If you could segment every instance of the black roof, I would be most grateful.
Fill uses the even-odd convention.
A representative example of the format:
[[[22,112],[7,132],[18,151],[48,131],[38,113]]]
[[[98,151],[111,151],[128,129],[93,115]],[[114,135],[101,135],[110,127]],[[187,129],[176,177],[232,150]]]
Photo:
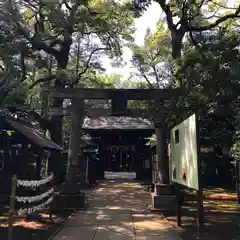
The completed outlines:
[[[154,129],[154,127],[152,123],[151,123],[147,120],[142,118],[138,118],[121,116],[108,116],[106,117],[86,118],[83,125],[83,129],[103,129],[110,130],[114,129],[123,130],[150,130]]]
[[[16,130],[23,135],[29,140],[38,146],[45,148],[56,150],[62,150],[62,148],[54,142],[46,137],[44,136],[45,135],[33,126],[29,124],[18,119],[12,118],[14,117],[4,115],[0,115],[2,119],[5,123],[6,124],[13,129]],[[7,126],[2,124],[1,124],[0,128],[4,128]]]

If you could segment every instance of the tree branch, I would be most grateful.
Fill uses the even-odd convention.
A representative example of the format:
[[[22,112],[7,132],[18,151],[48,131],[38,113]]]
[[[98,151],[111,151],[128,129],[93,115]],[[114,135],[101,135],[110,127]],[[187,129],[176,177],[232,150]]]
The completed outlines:
[[[217,7],[223,8],[229,10],[237,10],[237,8],[235,7],[231,7],[225,6],[222,4],[215,1],[214,0],[214,5],[219,6]]]
[[[18,32],[24,36],[32,45],[36,50],[42,50],[49,54],[50,54],[56,58],[58,57],[59,53],[59,51],[47,45],[41,38],[41,40],[36,36],[32,37],[31,38],[27,29],[22,22],[21,22],[19,17],[18,16],[18,10],[14,9],[14,7],[12,3],[12,0],[9,0],[9,7],[11,18],[11,19],[15,24]]]
[[[25,81],[26,77],[26,68],[24,55],[24,51],[22,49],[21,54],[21,66],[22,70],[21,68],[22,72],[21,82]]]
[[[204,26],[196,27],[198,26],[186,26],[187,30],[190,31],[196,32],[205,31],[209,30],[216,27],[220,24],[229,19],[240,18],[240,14],[239,16],[240,10],[240,3],[236,11],[235,12],[235,13],[228,14],[218,19],[214,22],[208,25]]]
[[[30,85],[29,89],[31,89],[37,85],[38,84],[43,82],[47,82],[52,80],[57,77],[55,76],[57,75],[53,75],[49,76],[45,78],[41,78],[37,80]]]
[[[4,83],[5,85],[5,83],[10,75],[11,73],[11,71],[7,71],[4,75],[4,76],[0,78],[0,85],[1,87]]]
[[[153,70],[156,77],[157,84],[159,87],[160,79],[157,72],[156,68],[157,67],[153,65],[151,66]]]
[[[40,40],[39,40],[37,36],[32,37],[32,38],[30,37],[28,32],[25,27],[24,27],[22,23],[18,22],[15,22],[17,26],[19,33],[23,35],[32,45],[36,50],[42,50],[51,55],[55,57],[56,59],[59,55],[59,51],[51,47],[44,42]]]
[[[106,47],[104,48],[99,48],[95,49],[91,52],[87,61],[84,69],[77,75],[76,80],[69,86],[72,87],[77,84],[82,75],[86,73],[90,66],[90,63],[94,53],[98,52],[96,51],[110,50],[110,49]]]
[[[140,66],[139,70],[142,76],[146,81],[148,84],[149,88],[153,88],[153,86],[149,80],[144,72],[141,68]]]
[[[68,10],[71,11],[72,9],[66,0],[63,1],[63,2]]]
[[[195,47],[198,47],[198,43],[197,42],[194,38],[193,34],[190,30],[189,35],[189,36],[192,42]]]
[[[176,27],[175,24],[173,22],[173,15],[171,11],[169,6],[166,4],[166,0],[156,0],[156,2],[158,2],[164,12],[165,12],[167,20],[167,25],[168,23],[169,30],[173,30],[174,29],[175,31]]]

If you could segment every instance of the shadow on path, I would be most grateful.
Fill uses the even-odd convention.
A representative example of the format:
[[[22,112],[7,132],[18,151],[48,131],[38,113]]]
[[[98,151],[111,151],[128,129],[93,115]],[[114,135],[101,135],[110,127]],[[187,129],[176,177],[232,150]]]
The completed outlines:
[[[145,192],[139,184],[133,180],[123,180],[109,180],[101,182],[96,189],[89,193],[88,194],[89,207],[87,210],[78,212],[70,219],[68,223],[54,238],[54,240],[61,240],[65,239],[72,240],[77,240],[81,239],[88,240],[106,240],[111,239],[116,240],[120,239],[129,240],[127,239],[136,240],[162,240],[182,240],[171,228],[164,218],[157,214],[151,214],[148,210],[148,206],[150,203],[150,198],[149,193]]]

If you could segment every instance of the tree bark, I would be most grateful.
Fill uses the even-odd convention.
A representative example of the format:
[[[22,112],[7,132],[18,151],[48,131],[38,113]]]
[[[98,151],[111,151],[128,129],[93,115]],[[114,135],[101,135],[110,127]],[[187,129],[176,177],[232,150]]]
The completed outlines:
[[[171,38],[172,52],[172,56],[174,60],[176,60],[180,58],[181,58],[182,42],[184,34],[183,34],[179,32],[178,34],[178,30],[172,30],[171,33]]]
[[[50,120],[49,121],[49,129],[48,129],[50,133],[51,139],[52,140],[60,146],[63,147],[63,134],[62,125],[63,117],[61,116],[52,116]],[[60,176],[61,166],[60,167],[61,161],[57,161],[61,158],[61,156],[59,152],[52,152],[51,155],[49,163],[49,171],[54,173],[56,180],[58,180]],[[68,57],[65,56],[65,58],[59,59],[57,59],[58,63],[58,70],[60,71],[67,68],[68,61]],[[51,104],[53,108],[62,108],[63,103],[63,99],[54,98]],[[63,87],[65,86],[61,83],[65,80],[63,79],[57,78],[55,81],[55,87]]]

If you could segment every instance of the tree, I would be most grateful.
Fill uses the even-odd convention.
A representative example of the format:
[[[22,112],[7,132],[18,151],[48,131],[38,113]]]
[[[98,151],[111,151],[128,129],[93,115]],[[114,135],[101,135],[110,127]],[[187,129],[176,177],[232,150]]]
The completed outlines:
[[[136,75],[142,79],[147,82],[149,87],[164,88],[170,87],[172,84],[172,79],[170,49],[170,38],[168,30],[163,27],[163,25],[158,23],[157,26],[157,30],[152,34],[149,28],[146,33],[143,46],[139,46],[135,44],[130,45],[133,52],[132,63],[133,67],[139,72]]]
[[[186,0],[188,1],[183,0],[179,1],[173,0],[168,1],[164,0],[153,0],[159,4],[166,17],[165,19],[171,36],[171,43],[172,57],[176,60],[181,58],[182,54],[183,40],[186,34],[188,33],[192,41],[195,42],[194,38],[193,33],[206,31],[214,29],[219,26],[229,27],[227,26],[235,20],[237,20],[240,16],[240,3],[235,7],[228,7],[228,1],[217,1],[209,0],[211,1],[200,0],[192,1]],[[138,16],[151,4],[152,0],[134,0],[135,11]]]
[[[27,84],[24,82],[26,78],[26,67],[24,63],[24,59],[23,52],[26,52],[27,55],[29,50],[24,47],[24,43],[21,38],[17,39],[14,34],[13,30],[6,21],[2,20],[0,24],[0,54],[1,52],[0,59],[0,107],[2,108],[7,106],[12,103],[17,103],[24,102],[24,98],[26,97],[27,89],[26,90]],[[2,17],[1,12],[0,15]]]
[[[9,0],[1,3],[1,12],[5,19],[9,20],[11,25],[15,32],[19,33],[33,52],[44,52],[47,59],[51,58],[52,66],[51,73],[44,77],[37,80],[34,84],[42,82],[51,81],[53,86],[58,87],[74,87],[84,82],[83,74],[93,65],[91,61],[95,54],[101,51],[105,51],[113,59],[121,56],[121,39],[131,40],[130,34],[132,30],[130,27],[132,23],[133,19],[127,5],[118,4],[114,1],[77,1],[79,0],[49,2],[24,0],[20,2],[19,1]],[[81,42],[88,48],[80,58],[78,62],[84,57],[84,64],[78,74],[74,76],[74,81],[68,81],[68,64],[74,47],[77,43],[76,39],[81,39]],[[48,126],[52,140],[62,146],[62,117],[54,116],[49,121]],[[62,107],[63,101],[56,98],[52,103],[54,107]],[[20,13],[24,10],[24,14]]]
[[[57,1],[33,1],[25,0],[21,1],[9,0],[0,2],[0,12],[2,17],[19,37],[23,40],[24,44],[30,51],[32,55],[31,62],[33,68],[28,77],[31,84],[31,89],[39,84],[46,84],[52,87],[71,87],[84,86],[88,85],[96,80],[95,73],[103,71],[99,59],[100,54],[106,53],[116,65],[121,58],[122,52],[122,44],[126,41],[131,41],[133,17],[129,9],[128,4],[117,3],[113,0],[103,1],[81,1],[77,0]],[[51,139],[61,146],[63,145],[62,124],[62,116],[52,116],[44,120],[38,112],[30,110],[28,114],[33,117],[41,124],[42,128],[49,130]],[[54,99],[51,103],[52,108],[60,108],[67,103],[60,99]],[[56,159],[60,156],[52,154],[52,166],[48,167],[56,173],[57,165]],[[71,169],[75,169],[72,162],[69,160],[69,172],[68,177],[70,182]],[[38,106],[39,99],[42,103],[42,96],[37,96],[31,90]],[[83,122],[84,117],[82,114],[81,123]],[[28,99],[31,103],[33,98]],[[24,56],[28,55],[24,52]]]
[[[237,121],[233,118],[236,114],[239,88],[239,53],[238,46],[239,38],[237,28],[233,34],[230,27],[228,29],[224,28],[216,29],[209,31],[191,32],[188,37],[181,45],[181,55],[177,60],[175,57],[175,64],[177,62],[178,68],[175,69],[175,75],[180,79],[182,84],[189,90],[183,95],[178,98],[171,101],[165,101],[164,105],[160,103],[156,103],[148,105],[149,112],[152,119],[156,119],[166,123],[170,126],[182,120],[200,108],[204,108],[206,112],[213,111],[209,116],[210,120],[206,123],[205,141],[210,139],[213,146],[220,142],[222,148],[230,149]],[[144,78],[148,81],[146,78],[149,74],[149,70],[151,67],[151,62],[147,61],[146,55],[150,52],[145,42],[145,46],[141,48],[143,53],[138,55],[137,62],[135,57],[135,62],[141,72],[145,74]],[[160,62],[164,51],[160,51],[157,55]],[[212,134],[209,136],[209,129],[211,129]],[[144,49],[148,49],[146,52],[144,55]],[[223,164],[223,159],[219,163]],[[230,161],[227,159],[226,164]]]

